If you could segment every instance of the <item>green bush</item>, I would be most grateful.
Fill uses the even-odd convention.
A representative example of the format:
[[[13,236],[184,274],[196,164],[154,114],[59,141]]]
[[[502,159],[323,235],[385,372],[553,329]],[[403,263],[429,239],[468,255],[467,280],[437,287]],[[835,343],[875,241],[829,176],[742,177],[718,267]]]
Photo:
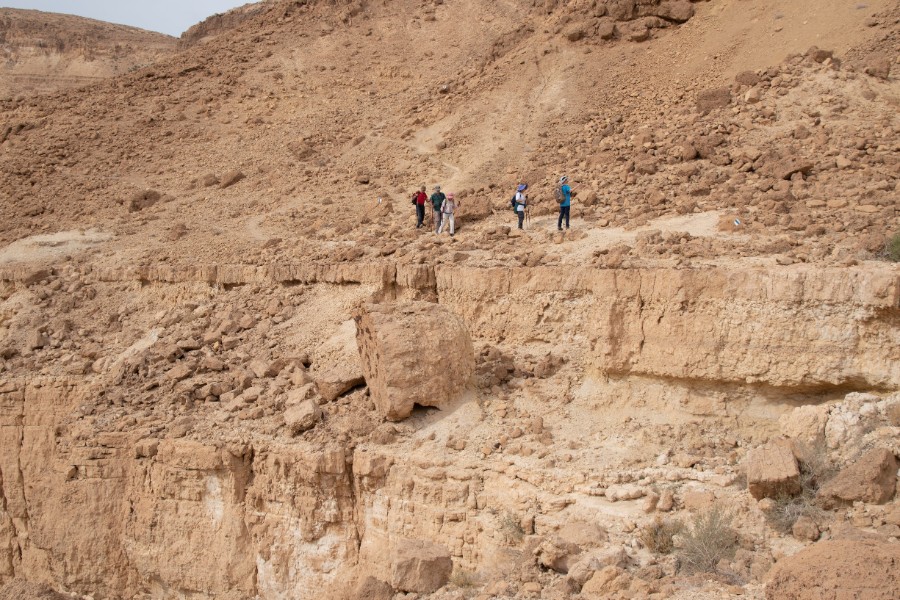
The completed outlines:
[[[699,514],[694,518],[691,529],[681,535],[681,547],[678,555],[684,567],[690,572],[701,572],[716,573],[719,562],[724,559],[733,559],[738,545],[738,536],[732,525],[732,517],[717,505],[707,512]]]

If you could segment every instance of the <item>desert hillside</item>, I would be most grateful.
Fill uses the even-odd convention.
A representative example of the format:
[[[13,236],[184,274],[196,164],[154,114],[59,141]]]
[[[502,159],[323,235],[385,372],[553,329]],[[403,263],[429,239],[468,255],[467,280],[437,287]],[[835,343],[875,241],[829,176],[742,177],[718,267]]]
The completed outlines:
[[[684,0],[506,1],[472,0],[271,0],[210,18],[185,33],[180,43],[134,42],[135,51],[159,51],[152,64],[76,89],[0,98],[0,582],[0,598],[71,594],[98,599],[493,599],[896,598],[900,552],[900,210],[900,9],[895,2]],[[456,232],[435,233],[431,209],[418,229],[411,194],[422,185],[456,194]],[[558,229],[555,187],[564,174],[574,190],[570,227]],[[528,210],[521,230],[509,201],[519,183],[528,183]]]
[[[0,71],[0,98],[25,96],[92,84],[98,80],[134,71],[171,54],[179,41],[166,35],[74,16],[20,9],[0,8],[0,49],[4,60]]]

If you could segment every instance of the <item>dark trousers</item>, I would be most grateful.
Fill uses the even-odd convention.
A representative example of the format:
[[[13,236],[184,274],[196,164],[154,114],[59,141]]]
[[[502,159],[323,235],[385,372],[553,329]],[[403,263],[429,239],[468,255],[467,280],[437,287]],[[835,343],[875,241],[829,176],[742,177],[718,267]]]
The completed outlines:
[[[560,206],[560,211],[558,221],[558,229],[562,229],[563,218],[565,220],[565,224],[567,229],[569,228],[570,214],[570,206]]]
[[[518,227],[519,229],[523,229],[523,224],[525,216],[525,212],[523,211],[519,211],[517,212],[518,216]]]
[[[417,222],[416,227],[418,228],[422,226],[424,222],[425,212],[425,208],[424,204],[420,204],[416,203],[416,210]]]

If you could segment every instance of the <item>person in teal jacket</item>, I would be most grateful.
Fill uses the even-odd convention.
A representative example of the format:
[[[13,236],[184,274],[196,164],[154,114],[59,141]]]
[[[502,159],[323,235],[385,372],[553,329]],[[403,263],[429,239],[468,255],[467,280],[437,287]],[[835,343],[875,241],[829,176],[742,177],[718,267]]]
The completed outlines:
[[[563,202],[560,203],[560,209],[558,221],[558,230],[562,232],[562,227],[563,219],[565,219],[565,226],[568,230],[570,226],[570,214],[572,190],[568,183],[568,176],[562,176],[559,183],[563,196]]]

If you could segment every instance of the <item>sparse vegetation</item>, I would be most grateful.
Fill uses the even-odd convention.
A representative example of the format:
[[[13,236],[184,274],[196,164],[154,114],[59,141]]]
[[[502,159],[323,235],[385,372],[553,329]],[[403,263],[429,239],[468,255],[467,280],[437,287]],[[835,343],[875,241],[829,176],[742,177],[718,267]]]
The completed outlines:
[[[654,521],[642,528],[640,534],[640,540],[647,549],[656,554],[670,554],[675,548],[674,541],[674,537],[684,531],[684,525],[680,520],[668,519],[662,519],[657,517]]]
[[[478,575],[474,572],[458,569],[453,572],[450,578],[450,584],[455,587],[463,589],[467,589],[475,587],[480,583]]]
[[[732,525],[732,517],[719,506],[714,506],[709,512],[699,514],[694,518],[691,528],[680,535],[682,543],[678,555],[684,567],[690,572],[717,572],[719,562],[724,559],[730,559],[734,557],[738,542],[738,536]]]
[[[883,254],[886,260],[893,262],[900,262],[900,232],[897,232],[887,240]]]
[[[808,516],[818,523],[828,514],[819,505],[817,499],[817,493],[821,485],[835,474],[836,470],[827,457],[827,450],[823,444],[808,446],[800,444],[797,449],[800,456],[800,479],[801,491],[797,496],[782,495],[774,499],[774,507],[766,513],[766,519],[773,528],[782,533],[789,533],[798,519],[803,516]]]
[[[509,545],[517,545],[522,541],[525,532],[521,525],[519,517],[508,511],[499,517],[499,531],[503,537],[505,543]]]

